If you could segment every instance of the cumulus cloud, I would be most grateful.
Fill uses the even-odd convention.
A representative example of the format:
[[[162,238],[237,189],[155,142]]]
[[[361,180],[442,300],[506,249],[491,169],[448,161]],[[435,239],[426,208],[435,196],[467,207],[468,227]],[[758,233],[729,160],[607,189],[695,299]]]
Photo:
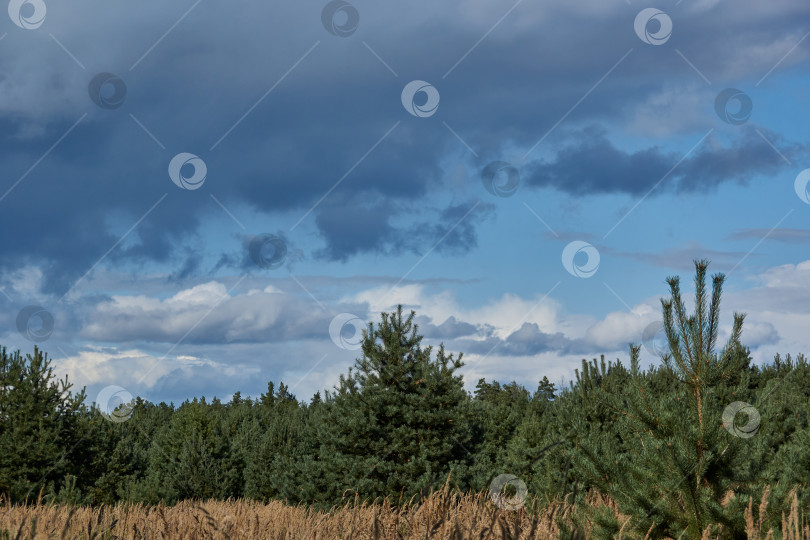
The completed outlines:
[[[185,366],[189,367],[200,364],[200,359],[188,356],[160,358],[138,349],[124,349],[96,346],[81,350],[73,355],[65,357],[57,356],[54,365],[56,371],[69,374],[72,382],[78,387],[116,384],[126,388],[145,387],[149,389],[178,366]]]
[[[561,332],[549,334],[542,332],[536,323],[524,323],[521,327],[502,339],[493,335],[481,340],[462,340],[457,342],[457,346],[472,354],[488,356],[493,353],[502,356],[510,356],[531,357],[545,352],[554,351],[560,352],[566,350],[570,342]]]
[[[465,322],[457,320],[455,316],[450,316],[443,322],[437,325],[430,322],[430,318],[424,316],[420,316],[415,319],[420,326],[420,331],[426,338],[441,339],[453,339],[478,333],[480,329],[475,325]]]
[[[638,344],[642,342],[644,330],[652,323],[661,319],[660,307],[651,302],[634,306],[632,311],[621,311],[608,313],[605,317],[587,329],[585,336],[582,342],[589,345],[595,350],[611,351],[620,350],[626,350],[630,343]]]
[[[250,290],[241,294],[231,294],[223,283],[213,281],[182,290],[168,298],[162,299],[140,295],[132,296],[114,295],[107,301],[99,303],[89,314],[81,332],[82,337],[103,342],[175,342],[181,340],[191,343],[270,342],[316,338],[326,336],[330,318],[319,309],[312,309],[299,300],[279,292],[274,286],[263,290]]]
[[[87,319],[80,335],[70,344],[54,349],[63,353],[56,356],[60,373],[70,373],[71,380],[94,391],[112,383],[160,400],[166,396],[216,394],[223,396],[237,388],[257,395],[269,380],[282,380],[297,387],[299,393],[306,398],[319,389],[330,388],[357,357],[357,351],[344,350],[331,341],[328,330],[333,313],[316,307],[308,295],[285,293],[282,284],[231,291],[223,282],[204,282],[169,295],[118,295],[98,299],[98,305],[75,313]],[[544,375],[554,378],[569,376],[582,359],[604,354],[626,360],[628,343],[642,344],[646,327],[661,319],[659,298],[649,298],[624,310],[593,317],[565,308],[555,300],[507,295],[464,307],[450,291],[431,288],[429,282],[396,286],[397,295],[415,308],[425,346],[443,342],[449,352],[463,352],[467,366],[463,370],[468,386],[480,377],[515,380],[531,386]],[[806,328],[810,321],[810,260],[798,264],[773,267],[756,275],[753,288],[726,287],[721,315],[720,346],[728,337],[732,312],[747,312],[742,343],[752,348],[756,362],[769,361],[775,352],[802,352],[808,347]],[[362,282],[357,293],[336,303],[333,307],[376,323],[380,312],[368,300],[381,298],[387,288],[362,289]],[[313,287],[315,292],[335,286],[333,282]],[[691,292],[685,283],[684,298],[690,304]]]
[[[101,389],[111,385],[119,386],[134,396],[153,401],[161,401],[166,396],[192,395],[197,396],[217,394],[221,397],[230,389],[247,387],[251,379],[262,373],[261,366],[246,359],[242,362],[223,362],[200,356],[176,354],[158,356],[142,350],[92,346],[83,349],[72,355],[64,357],[58,356],[53,364],[56,375],[67,374],[75,389],[86,388],[89,402],[94,402]]]

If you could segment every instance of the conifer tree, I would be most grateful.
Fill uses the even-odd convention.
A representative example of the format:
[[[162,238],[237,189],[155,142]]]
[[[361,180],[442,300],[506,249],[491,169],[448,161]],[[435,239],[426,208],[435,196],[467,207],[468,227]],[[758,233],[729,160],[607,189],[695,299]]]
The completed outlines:
[[[4,347],[0,347],[0,491],[13,501],[21,502],[36,497],[43,487],[45,493],[52,492],[60,486],[68,486],[75,495],[78,488],[86,488],[84,468],[89,466],[84,435],[89,428],[87,424],[84,389],[75,395],[71,391],[72,385],[66,378],[59,380],[55,377],[47,354],[35,347],[33,355],[22,356],[19,350],[10,355]],[[81,480],[77,489],[77,478]]]
[[[547,376],[543,376],[542,380],[539,382],[537,390],[535,393],[534,398],[536,400],[549,401],[553,401],[556,396],[556,390],[555,385],[548,380]]]
[[[620,512],[631,516],[623,533],[656,538],[671,536],[700,537],[709,525],[718,524],[723,528],[711,532],[726,537],[738,537],[743,525],[731,517],[733,513],[724,497],[733,489],[739,501],[747,488],[737,463],[747,450],[745,440],[733,436],[723,427],[722,414],[733,394],[737,400],[750,399],[747,377],[749,354],[740,342],[744,314],[735,314],[729,341],[719,353],[715,352],[719,326],[719,312],[724,274],[713,275],[711,300],[708,304],[705,280],[708,261],[695,261],[695,313],[687,316],[681,296],[678,277],[667,278],[672,297],[661,301],[669,351],[663,355],[660,369],[652,368],[645,374],[639,370],[639,346],[631,345],[630,380],[622,391],[600,392],[600,384],[589,370],[577,374],[578,387],[585,398],[583,407],[613,411],[617,418],[612,427],[619,437],[614,443],[601,439],[599,445],[587,435],[594,427],[580,424],[575,440],[579,466],[594,487],[617,502]],[[618,534],[620,526],[610,511],[593,516],[605,538]]]
[[[759,479],[755,501],[760,500],[765,486],[769,487],[769,510],[763,518],[763,522],[778,529],[782,523],[779,508],[788,508],[794,489],[799,488],[797,494],[800,508],[810,508],[810,424],[810,363],[801,352],[794,358],[789,354],[783,357],[777,353],[772,365],[764,366],[760,375],[756,400],[752,402],[761,414],[762,424],[755,437],[747,439],[756,446],[754,458],[745,463],[750,469],[750,473]]]
[[[405,318],[400,305],[395,313],[383,313],[381,322],[375,327],[371,322],[364,334],[361,356],[346,376],[342,375],[332,404],[320,454],[326,499],[338,502],[345,491],[357,493],[363,499],[390,497],[396,500],[401,495],[406,502],[413,495],[425,494],[445,481],[452,467],[470,457],[464,445],[469,445],[470,431],[467,415],[468,397],[456,372],[462,365],[461,356],[448,355],[441,344],[433,359],[431,346],[423,348],[413,312]]]
[[[530,393],[514,381],[510,383],[501,385],[497,380],[489,384],[483,378],[478,381],[470,409],[472,417],[473,445],[469,447],[475,454],[474,464],[465,473],[464,478],[472,490],[487,490],[491,482],[498,474],[512,472],[503,461],[506,457],[505,449],[529,411],[531,400]]]

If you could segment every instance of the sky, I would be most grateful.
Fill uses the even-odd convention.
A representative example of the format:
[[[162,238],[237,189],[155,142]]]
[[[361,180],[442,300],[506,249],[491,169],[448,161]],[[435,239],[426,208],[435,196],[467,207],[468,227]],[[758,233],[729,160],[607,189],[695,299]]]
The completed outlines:
[[[194,397],[259,396],[271,381],[283,381],[300,400],[334,386],[358,356],[359,331],[399,304],[415,312],[424,344],[464,353],[463,373],[468,390],[482,377],[534,387],[544,375],[557,384],[570,380],[584,357],[628,361],[629,343],[642,344],[642,364],[656,364],[667,276],[679,276],[690,307],[695,259],[710,259],[709,271],[726,273],[720,340],[727,338],[734,311],[747,313],[742,337],[757,365],[771,361],[775,353],[810,353],[810,141],[810,6],[804,0],[649,2],[634,0],[413,2],[202,0],[118,2],[11,0],[0,31],[0,345],[27,353],[36,345],[51,356],[55,373],[86,389],[89,401],[116,393],[175,403]]]

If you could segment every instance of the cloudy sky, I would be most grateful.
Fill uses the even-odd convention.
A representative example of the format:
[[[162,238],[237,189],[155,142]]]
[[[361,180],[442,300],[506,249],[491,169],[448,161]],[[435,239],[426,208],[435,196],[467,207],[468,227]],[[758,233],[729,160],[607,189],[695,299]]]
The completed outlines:
[[[400,303],[416,312],[426,342],[464,353],[467,386],[483,377],[535,386],[540,378],[569,379],[583,357],[627,358],[628,342],[640,343],[659,319],[666,276],[680,275],[689,294],[695,257],[711,259],[710,270],[728,273],[722,321],[727,332],[734,310],[748,313],[743,338],[760,364],[776,353],[810,352],[810,170],[810,70],[810,7],[805,0],[670,1],[654,4],[636,0],[411,2],[203,0],[120,2],[12,0],[0,28],[0,345],[31,352],[35,342],[53,357],[57,372],[86,387],[91,400],[110,384],[154,401],[261,393],[269,380],[284,381],[301,400],[332,386],[357,356],[355,330]],[[655,362],[652,344],[643,359]]]

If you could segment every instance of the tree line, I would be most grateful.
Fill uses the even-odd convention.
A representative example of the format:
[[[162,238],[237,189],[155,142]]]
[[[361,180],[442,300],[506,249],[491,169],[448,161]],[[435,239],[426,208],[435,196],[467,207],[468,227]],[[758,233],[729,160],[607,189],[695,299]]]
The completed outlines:
[[[238,391],[228,402],[200,397],[179,404],[153,403],[138,398],[117,408],[113,417],[88,403],[84,390],[76,392],[67,379],[56,379],[46,353],[35,347],[32,355],[0,349],[0,493],[6,502],[31,502],[40,497],[54,503],[113,504],[119,501],[171,504],[183,499],[275,499],[327,508],[350,501],[387,498],[397,504],[414,503],[446,483],[461,491],[490,491],[497,476],[512,475],[503,488],[530,511],[552,500],[566,499],[584,508],[580,516],[606,538],[617,535],[620,525],[611,509],[587,504],[589,493],[597,491],[610,497],[632,521],[624,529],[656,537],[700,534],[708,524],[721,524],[729,538],[742,534],[744,508],[759,501],[767,488],[770,505],[764,523],[778,524],[791,496],[797,492],[802,508],[810,508],[810,367],[804,356],[777,356],[765,366],[754,365],[749,349],[741,344],[743,315],[735,314],[730,338],[722,348],[717,345],[723,274],[713,275],[710,292],[705,285],[707,261],[696,261],[694,314],[686,314],[678,278],[669,278],[670,297],[661,301],[668,348],[659,365],[640,368],[638,346],[631,346],[629,362],[584,359],[569,387],[559,388],[543,376],[536,389],[480,379],[472,393],[465,391],[460,373],[463,358],[423,344],[412,313],[385,313],[365,330],[360,357],[332,390],[301,401],[282,383],[271,383],[257,399],[245,399]]]

